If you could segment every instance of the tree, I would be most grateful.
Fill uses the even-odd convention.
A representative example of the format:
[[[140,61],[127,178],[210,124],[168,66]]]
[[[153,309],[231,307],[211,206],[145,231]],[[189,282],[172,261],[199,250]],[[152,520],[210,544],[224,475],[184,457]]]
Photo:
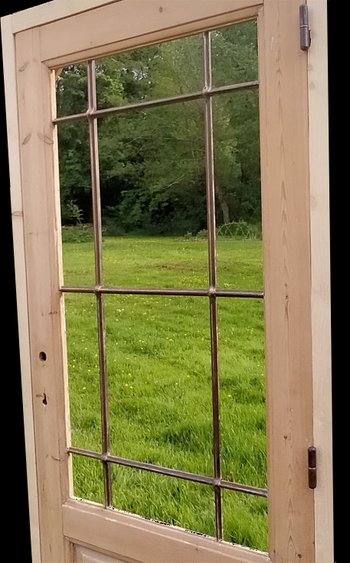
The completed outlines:
[[[99,120],[100,169],[103,217],[106,222],[113,223],[119,231],[169,232],[183,234],[189,231],[194,233],[206,227],[204,120],[204,100],[198,100],[119,114]],[[219,224],[238,220],[260,221],[260,189],[258,111],[257,91],[243,91],[214,98],[215,175],[218,213],[217,218]],[[153,99],[200,91],[203,87],[203,42],[201,36],[194,36],[132,51],[98,60],[96,65],[98,104],[100,108],[118,106]],[[214,86],[257,79],[257,50],[255,21],[212,32],[212,57]],[[84,221],[91,221],[91,199],[88,131],[86,123],[73,122],[60,126],[61,189],[63,205],[68,206],[72,202],[82,208]],[[62,71],[57,90],[59,115],[85,111],[87,107],[86,80],[86,65],[72,65]]]

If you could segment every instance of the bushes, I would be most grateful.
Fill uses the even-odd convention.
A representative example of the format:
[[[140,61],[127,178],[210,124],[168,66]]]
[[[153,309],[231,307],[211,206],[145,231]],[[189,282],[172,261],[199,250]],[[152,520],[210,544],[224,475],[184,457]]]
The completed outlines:
[[[262,240],[262,227],[261,223],[254,223],[250,224],[244,221],[232,221],[234,222],[227,223],[220,226],[216,229],[217,238],[224,239],[224,238],[242,240]],[[193,236],[198,239],[205,239],[208,237],[208,233],[207,229],[202,229],[194,235],[190,232],[186,234],[186,238]]]
[[[65,243],[79,243],[93,241],[93,226],[90,224],[79,224],[81,225],[62,226],[62,241]]]
[[[224,224],[217,228],[217,237],[223,238],[248,239],[252,240],[253,239],[262,240],[262,227],[261,223],[250,224],[245,221],[241,220],[239,221],[233,221],[229,223]]]
[[[65,225],[78,225],[82,224],[83,218],[83,213],[81,208],[77,205],[75,201],[71,200],[67,200],[69,201],[62,203],[61,209],[61,213],[62,223]]]
[[[247,223],[244,221],[239,221],[222,225],[217,228],[217,238],[222,239],[253,240],[262,240],[262,227],[260,223],[252,224]],[[126,232],[122,225],[118,223],[118,218],[110,215],[103,221],[103,236],[143,235],[148,236],[163,234],[150,227],[147,231],[140,229],[136,229]],[[62,227],[62,238],[63,242],[88,242],[93,240],[93,226],[90,224],[78,224],[76,225],[66,225]],[[202,229],[195,233],[188,231],[182,236],[188,240],[195,239],[207,239],[208,235],[207,229]],[[179,235],[176,232],[171,235]]]

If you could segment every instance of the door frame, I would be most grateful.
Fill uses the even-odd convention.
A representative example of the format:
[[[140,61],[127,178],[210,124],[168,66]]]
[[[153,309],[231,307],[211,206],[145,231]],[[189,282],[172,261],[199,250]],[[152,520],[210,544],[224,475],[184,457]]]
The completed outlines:
[[[195,552],[203,563],[221,555],[220,561],[291,561],[299,553],[306,562],[328,563],[333,559],[330,311],[327,92],[326,0],[308,0],[313,43],[308,53],[299,50],[299,2],[279,0],[180,0],[148,0],[144,17],[139,16],[145,0],[55,0],[46,4],[3,18],[2,27],[18,310],[33,562],[71,561],[72,547],[68,540],[55,541],[63,528],[66,537],[81,545],[97,545],[106,554],[115,552],[115,545],[96,529],[96,519],[103,519],[114,537],[116,528],[123,529],[128,540],[123,553],[136,560],[137,553],[129,548],[138,532],[141,545],[157,543],[157,557],[170,546],[193,562]],[[250,550],[191,536],[181,530],[166,528],[140,518],[106,510],[89,503],[70,499],[70,463],[67,456],[67,401],[65,380],[57,384],[55,373],[65,371],[62,299],[58,290],[61,270],[57,194],[57,143],[51,99],[54,89],[53,69],[83,59],[180,36],[257,16],[259,20],[259,44],[263,212],[265,251],[268,395],[268,424],[269,450],[276,452],[269,463],[270,525],[270,557]],[[314,491],[308,488],[307,448],[312,445],[317,447],[318,483]],[[42,174],[34,167],[39,158],[44,164]],[[55,194],[47,193],[46,185],[56,186]],[[38,355],[44,350],[48,360],[42,361]]]

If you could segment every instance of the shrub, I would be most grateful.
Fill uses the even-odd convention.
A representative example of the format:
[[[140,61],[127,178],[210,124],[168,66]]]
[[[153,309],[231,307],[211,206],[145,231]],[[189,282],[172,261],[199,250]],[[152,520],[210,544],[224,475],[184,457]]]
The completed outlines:
[[[252,239],[260,240],[262,237],[262,233],[261,224],[250,224],[242,220],[224,224],[217,228],[217,237],[220,238]]]
[[[71,243],[86,242],[93,241],[93,226],[90,224],[79,224],[81,225],[62,226],[62,241],[65,242]]]
[[[67,202],[63,203],[61,211],[62,217],[62,223],[65,225],[81,225],[83,218],[83,213],[80,207],[72,200],[68,200]]]

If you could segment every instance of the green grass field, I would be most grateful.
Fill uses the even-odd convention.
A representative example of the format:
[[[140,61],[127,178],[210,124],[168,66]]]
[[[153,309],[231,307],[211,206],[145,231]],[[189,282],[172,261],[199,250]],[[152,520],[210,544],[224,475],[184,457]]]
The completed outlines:
[[[112,454],[206,475],[213,475],[209,314],[208,299],[200,297],[112,296],[105,297]],[[266,487],[266,456],[263,304],[258,300],[225,299],[219,299],[222,456],[224,478],[251,485]],[[149,287],[207,287],[207,242],[200,239],[115,237],[104,240],[105,285]],[[113,470],[114,507],[205,534],[215,535],[214,496],[210,487],[132,469],[115,466]],[[95,296],[91,295],[67,295],[66,306],[72,437],[72,445],[100,451],[101,433]],[[267,550],[267,505],[264,499],[225,490],[223,496],[225,540]],[[262,289],[262,246],[260,241],[227,239],[218,241],[218,278],[220,288]],[[64,242],[65,285],[90,285],[94,283],[92,242]],[[103,503],[102,467],[96,460],[74,457],[74,483],[76,496]]]

